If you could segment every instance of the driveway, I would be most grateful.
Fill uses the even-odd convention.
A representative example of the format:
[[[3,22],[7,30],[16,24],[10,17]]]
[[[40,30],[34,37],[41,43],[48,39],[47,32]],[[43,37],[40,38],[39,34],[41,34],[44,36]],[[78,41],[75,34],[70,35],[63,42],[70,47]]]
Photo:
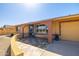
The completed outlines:
[[[0,56],[5,56],[8,48],[10,44],[10,38],[4,36],[0,36]]]

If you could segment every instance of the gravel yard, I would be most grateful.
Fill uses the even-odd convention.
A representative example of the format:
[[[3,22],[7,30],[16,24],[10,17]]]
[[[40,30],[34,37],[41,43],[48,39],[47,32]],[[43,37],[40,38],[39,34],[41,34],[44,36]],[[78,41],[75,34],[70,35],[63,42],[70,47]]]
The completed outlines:
[[[28,38],[22,39],[19,41],[26,44],[29,44],[36,47],[47,50],[48,51],[56,53],[63,56],[79,56],[79,42],[67,41],[54,41],[50,44],[48,44],[47,40],[42,39],[38,38],[30,38],[32,37]]]

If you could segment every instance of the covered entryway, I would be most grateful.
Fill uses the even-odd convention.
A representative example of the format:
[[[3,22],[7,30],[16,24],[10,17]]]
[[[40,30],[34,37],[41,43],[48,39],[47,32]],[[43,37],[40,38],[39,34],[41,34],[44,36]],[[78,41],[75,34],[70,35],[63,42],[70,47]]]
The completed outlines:
[[[35,25],[31,24],[29,26],[29,36],[31,36],[32,38],[34,31],[34,26]]]
[[[70,21],[68,22],[61,22],[61,39],[64,40],[79,41],[79,21]]]

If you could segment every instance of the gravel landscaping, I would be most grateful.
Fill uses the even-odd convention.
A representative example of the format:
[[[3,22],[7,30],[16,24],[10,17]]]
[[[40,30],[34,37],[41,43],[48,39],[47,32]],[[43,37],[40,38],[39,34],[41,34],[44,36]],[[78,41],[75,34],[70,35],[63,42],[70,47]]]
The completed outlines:
[[[35,38],[31,37],[29,38],[25,38],[20,40],[21,42],[35,46],[41,48],[45,49],[48,44],[47,40],[45,39],[43,40],[42,38],[40,41],[40,38]]]
[[[28,44],[41,48],[46,50],[49,51],[56,53],[63,56],[79,56],[79,42],[67,41],[60,41],[62,40],[58,41],[54,41],[50,44],[46,41],[48,40],[43,39],[30,37],[31,38],[25,38],[20,40],[20,42],[27,44]]]

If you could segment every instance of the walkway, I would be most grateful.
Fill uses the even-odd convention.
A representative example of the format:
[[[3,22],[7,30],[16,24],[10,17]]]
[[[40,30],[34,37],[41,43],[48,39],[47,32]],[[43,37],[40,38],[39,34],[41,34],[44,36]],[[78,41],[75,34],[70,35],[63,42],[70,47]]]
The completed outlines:
[[[67,41],[54,41],[53,43],[48,45],[47,48],[48,51],[51,51],[64,56],[79,56],[79,42]]]

